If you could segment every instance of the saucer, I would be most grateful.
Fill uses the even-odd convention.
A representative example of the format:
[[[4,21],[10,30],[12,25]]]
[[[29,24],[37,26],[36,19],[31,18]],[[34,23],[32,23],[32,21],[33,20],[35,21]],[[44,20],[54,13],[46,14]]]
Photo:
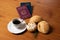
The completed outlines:
[[[29,25],[25,25],[27,26],[22,29],[19,29],[14,26],[11,20],[8,24],[7,28],[9,32],[16,34],[18,34],[23,32],[27,29],[25,28]],[[25,23],[27,22],[23,21],[23,24],[27,24]],[[17,18],[20,20],[21,20],[23,19]]]

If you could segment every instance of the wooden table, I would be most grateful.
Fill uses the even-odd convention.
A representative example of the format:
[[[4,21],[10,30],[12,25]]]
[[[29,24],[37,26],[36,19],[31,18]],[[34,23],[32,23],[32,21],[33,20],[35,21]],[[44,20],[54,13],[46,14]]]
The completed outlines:
[[[60,40],[60,0],[0,0],[0,40]],[[52,29],[51,33],[47,34],[47,35],[40,33],[37,35],[37,38],[34,38],[34,35],[32,33],[28,32],[28,31],[21,35],[17,35],[11,34],[12,33],[8,32],[7,27],[8,22],[14,18],[19,17],[18,13],[17,12],[16,7],[19,6],[20,1],[21,2],[31,2],[33,7],[33,15],[39,15],[50,24],[53,30]],[[27,23],[29,19],[26,19]]]

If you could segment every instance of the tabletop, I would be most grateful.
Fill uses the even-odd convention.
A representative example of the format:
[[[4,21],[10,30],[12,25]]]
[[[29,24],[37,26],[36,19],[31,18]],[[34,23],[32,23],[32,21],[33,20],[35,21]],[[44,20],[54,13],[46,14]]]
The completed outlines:
[[[0,40],[60,40],[60,0],[0,0]],[[37,37],[35,38],[33,33],[31,33],[27,31],[23,34],[19,35],[15,35],[10,33],[7,29],[7,25],[11,19],[12,20],[14,18],[15,18],[19,17],[18,13],[16,9],[16,7],[20,6],[21,1],[22,2],[31,2],[31,3],[33,7],[33,11],[32,16],[35,15],[39,15],[40,16],[50,24],[51,28],[52,28],[50,33],[48,34],[46,34],[38,33]],[[30,19],[26,19],[26,22],[30,21],[28,20]]]

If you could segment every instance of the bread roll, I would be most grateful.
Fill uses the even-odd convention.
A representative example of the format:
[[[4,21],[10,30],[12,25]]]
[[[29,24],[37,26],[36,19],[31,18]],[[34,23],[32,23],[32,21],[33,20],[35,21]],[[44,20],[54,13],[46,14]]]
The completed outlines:
[[[46,21],[42,21],[38,23],[38,31],[42,33],[48,33],[49,29],[49,26],[47,22]]]
[[[36,27],[36,24],[32,22],[30,23],[28,23],[27,30],[31,32],[35,31]]]
[[[31,17],[29,22],[37,22],[41,21],[41,17],[37,15],[36,15],[32,17]]]

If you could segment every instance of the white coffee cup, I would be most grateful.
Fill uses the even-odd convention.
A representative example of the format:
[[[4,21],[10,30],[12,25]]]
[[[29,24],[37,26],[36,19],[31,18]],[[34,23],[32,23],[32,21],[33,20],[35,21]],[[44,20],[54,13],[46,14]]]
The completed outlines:
[[[17,28],[19,29],[23,29],[27,26],[26,25],[23,19],[20,19],[16,18],[12,20],[13,25]]]

